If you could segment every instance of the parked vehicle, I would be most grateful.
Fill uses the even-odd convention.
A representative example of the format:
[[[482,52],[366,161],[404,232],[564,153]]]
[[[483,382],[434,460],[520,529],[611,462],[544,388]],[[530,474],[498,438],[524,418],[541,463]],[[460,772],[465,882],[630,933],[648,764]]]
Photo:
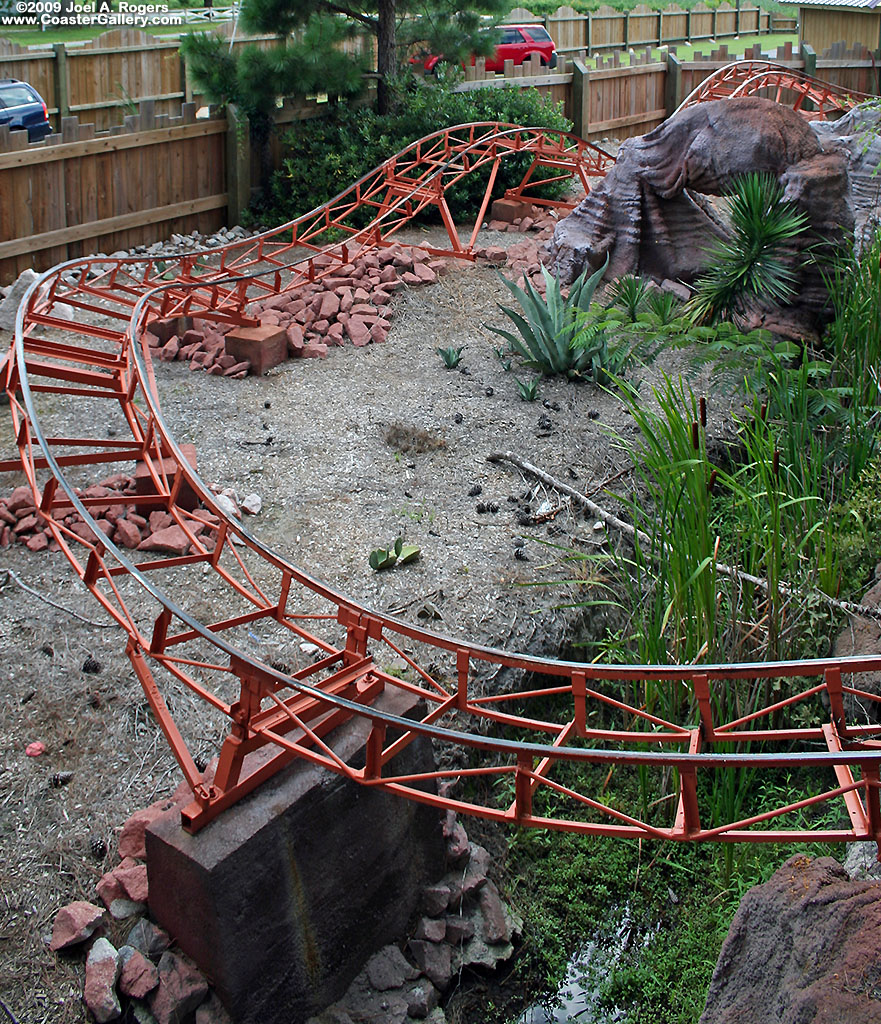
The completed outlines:
[[[515,65],[521,64],[534,55],[538,55],[543,66],[554,68],[557,64],[557,55],[553,39],[543,26],[534,24],[503,25],[494,31],[502,36],[497,43],[494,54],[486,57],[486,71],[503,72],[505,60],[512,60]],[[411,63],[420,65],[429,73],[434,72],[446,62],[441,55],[421,55],[410,59]],[[475,64],[475,58],[471,57],[471,64]]]
[[[29,142],[39,141],[52,131],[46,104],[36,90],[27,83],[13,79],[0,79],[0,125],[6,125],[12,130],[27,130]]]

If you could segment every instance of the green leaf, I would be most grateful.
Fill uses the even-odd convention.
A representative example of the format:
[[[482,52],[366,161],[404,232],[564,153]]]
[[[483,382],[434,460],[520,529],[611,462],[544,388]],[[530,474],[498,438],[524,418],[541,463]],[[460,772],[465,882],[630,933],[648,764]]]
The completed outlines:
[[[390,568],[397,562],[397,555],[386,549],[376,549],[370,553],[368,561],[371,568],[376,571],[379,571]]]
[[[421,550],[418,546],[406,544],[401,547],[398,557],[398,564],[404,565],[414,561],[420,556]]]

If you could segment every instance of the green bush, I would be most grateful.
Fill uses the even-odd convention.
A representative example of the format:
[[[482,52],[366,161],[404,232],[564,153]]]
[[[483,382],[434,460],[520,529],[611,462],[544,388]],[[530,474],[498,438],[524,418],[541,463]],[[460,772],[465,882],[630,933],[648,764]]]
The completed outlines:
[[[261,220],[270,224],[285,223],[327,201],[415,140],[449,126],[478,121],[495,121],[567,131],[572,127],[559,106],[546,103],[537,91],[513,88],[477,90],[465,93],[454,93],[444,86],[411,79],[393,113],[381,116],[371,110],[339,105],[326,117],[302,123],[282,137],[283,155],[282,167],[272,177],[270,192],[262,209],[256,211]],[[447,202],[455,218],[474,218],[485,190],[489,167],[470,175],[447,192]],[[495,184],[494,197],[518,183],[531,162],[529,155],[510,157],[503,161]],[[548,186],[559,194],[563,185]]]

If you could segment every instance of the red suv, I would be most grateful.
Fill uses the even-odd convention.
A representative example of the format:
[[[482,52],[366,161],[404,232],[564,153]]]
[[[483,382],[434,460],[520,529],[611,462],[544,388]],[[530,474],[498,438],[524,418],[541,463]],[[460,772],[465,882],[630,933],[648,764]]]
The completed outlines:
[[[543,66],[554,68],[557,64],[557,55],[553,39],[543,26],[534,24],[501,25],[495,31],[502,36],[496,46],[494,55],[486,57],[486,70],[492,72],[503,72],[505,60],[512,60],[515,65],[519,65],[534,55],[538,55]],[[444,62],[442,56],[431,55],[411,58],[411,63],[422,65],[426,72],[434,72],[437,67]],[[471,64],[475,64],[475,58],[471,57]]]

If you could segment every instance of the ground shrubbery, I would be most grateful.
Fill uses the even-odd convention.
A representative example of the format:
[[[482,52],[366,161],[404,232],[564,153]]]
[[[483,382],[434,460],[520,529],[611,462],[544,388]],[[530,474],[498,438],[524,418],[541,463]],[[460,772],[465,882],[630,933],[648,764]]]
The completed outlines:
[[[558,105],[547,104],[536,90],[490,89],[456,93],[439,84],[413,79],[399,93],[395,111],[382,116],[367,108],[353,108],[341,103],[326,117],[303,122],[282,137],[283,159],[281,168],[273,175],[268,196],[258,214],[267,223],[285,223],[328,201],[413,141],[453,125],[484,121],[497,121],[532,127],[547,127],[567,132],[572,127]],[[486,173],[473,173],[447,192],[446,198],[454,217],[472,218],[486,189]],[[502,162],[494,193],[498,195],[519,182],[529,165],[530,157],[511,157]]]

